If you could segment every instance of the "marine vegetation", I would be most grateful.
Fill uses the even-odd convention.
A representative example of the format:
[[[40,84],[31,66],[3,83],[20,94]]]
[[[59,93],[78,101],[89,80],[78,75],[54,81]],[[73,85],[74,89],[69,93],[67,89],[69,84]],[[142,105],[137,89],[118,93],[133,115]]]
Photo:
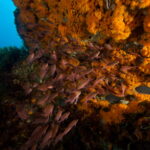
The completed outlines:
[[[11,148],[25,150],[50,150],[78,150],[82,149],[89,150],[95,150],[99,149],[106,150],[135,150],[150,149],[150,0],[49,0],[13,0],[17,8],[15,13],[16,19],[16,25],[19,33],[24,40],[29,50],[29,55],[21,62],[14,65],[12,72],[14,85],[21,88],[17,90],[20,95],[13,104],[18,125],[16,127],[18,131],[14,139],[16,145],[11,147],[7,146],[7,149]]]

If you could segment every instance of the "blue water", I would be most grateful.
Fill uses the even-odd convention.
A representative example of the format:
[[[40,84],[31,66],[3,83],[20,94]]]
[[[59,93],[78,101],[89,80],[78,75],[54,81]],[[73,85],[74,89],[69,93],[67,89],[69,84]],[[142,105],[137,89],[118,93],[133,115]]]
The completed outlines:
[[[15,24],[14,15],[13,13],[16,8],[12,1],[13,0],[0,0],[0,48],[5,47],[13,46],[20,47],[24,44],[21,43],[23,43],[21,38],[19,36],[17,32]]]

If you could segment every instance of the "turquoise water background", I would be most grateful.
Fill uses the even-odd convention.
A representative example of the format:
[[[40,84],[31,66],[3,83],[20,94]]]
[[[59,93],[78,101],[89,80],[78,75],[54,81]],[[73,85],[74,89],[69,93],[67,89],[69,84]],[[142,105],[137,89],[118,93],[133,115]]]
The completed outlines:
[[[13,13],[16,8],[12,1],[13,0],[0,0],[0,48],[5,47],[13,46],[20,47],[23,45],[22,42],[23,44],[22,40],[18,34],[16,29],[14,17],[14,13]]]

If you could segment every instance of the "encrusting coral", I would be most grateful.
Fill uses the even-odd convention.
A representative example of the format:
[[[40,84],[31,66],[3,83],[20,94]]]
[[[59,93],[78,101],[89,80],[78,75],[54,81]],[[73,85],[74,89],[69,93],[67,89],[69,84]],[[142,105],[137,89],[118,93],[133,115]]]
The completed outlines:
[[[14,2],[18,8],[16,12],[16,22],[18,31],[29,48],[29,56],[21,63],[15,66],[13,72],[16,78],[14,83],[21,85],[25,92],[25,100],[16,104],[16,111],[19,117],[30,125],[29,131],[32,135],[26,138],[26,143],[22,145],[22,150],[31,149],[46,149],[51,146],[52,149],[58,149],[58,142],[65,143],[71,129],[76,130],[80,137],[79,142],[91,149],[102,147],[96,143],[97,139],[104,140],[108,145],[109,150],[116,144],[123,141],[131,141],[127,144],[137,142],[139,139],[149,143],[150,137],[149,122],[150,94],[137,92],[137,87],[143,86],[150,87],[150,82],[149,78],[150,70],[150,12],[150,4],[149,0],[145,0],[141,1],[137,0],[79,0],[14,0]],[[97,137],[94,142],[88,139],[89,133],[93,137]],[[114,135],[117,142],[112,141]],[[66,148],[64,143],[64,149]]]

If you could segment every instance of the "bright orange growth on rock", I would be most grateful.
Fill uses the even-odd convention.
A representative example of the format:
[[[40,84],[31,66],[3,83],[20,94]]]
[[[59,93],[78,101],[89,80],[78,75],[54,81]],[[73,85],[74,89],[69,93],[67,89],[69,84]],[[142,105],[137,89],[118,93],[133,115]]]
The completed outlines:
[[[124,1],[126,0],[116,0],[111,2],[108,7],[106,2],[102,0],[90,0],[92,1],[84,0],[65,0],[57,1],[50,0],[46,1],[42,0],[38,1],[31,1],[33,2],[27,1],[26,3],[19,0],[14,0],[15,4],[22,10],[20,14],[20,19],[22,19],[25,25],[29,22],[28,19],[32,22],[41,26],[45,28],[49,28],[50,30],[48,34],[52,33],[51,37],[56,37],[56,35],[60,34],[64,37],[70,38],[70,36],[79,40],[85,40],[96,41],[101,43],[110,38],[111,38],[118,42],[129,38],[133,31],[142,21],[142,17],[137,15],[138,9],[146,8],[150,6],[149,0],[140,1],[136,0],[130,1],[131,0]],[[146,32],[149,32],[149,11],[145,10],[145,17],[143,25]],[[36,16],[36,21],[32,18]],[[28,8],[30,8],[30,15],[29,13]],[[25,13],[26,9],[28,11]]]

